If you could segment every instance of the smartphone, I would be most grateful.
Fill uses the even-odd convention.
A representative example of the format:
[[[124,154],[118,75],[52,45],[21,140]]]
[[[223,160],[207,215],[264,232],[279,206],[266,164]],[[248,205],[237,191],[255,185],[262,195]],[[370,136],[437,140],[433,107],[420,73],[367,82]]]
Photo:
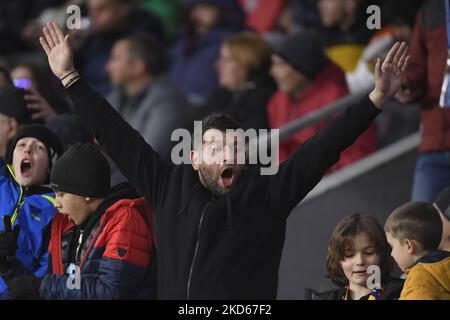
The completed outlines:
[[[13,82],[15,86],[15,87],[20,88],[26,90],[30,88],[32,83],[32,80],[28,78],[17,78],[19,79],[14,79]]]

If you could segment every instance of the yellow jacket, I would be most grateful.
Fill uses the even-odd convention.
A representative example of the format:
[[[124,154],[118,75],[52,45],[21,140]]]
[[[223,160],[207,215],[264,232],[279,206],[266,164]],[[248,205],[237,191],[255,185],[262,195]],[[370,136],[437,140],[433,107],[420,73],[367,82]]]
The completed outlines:
[[[435,251],[418,260],[418,261],[413,267],[406,271],[407,273],[407,278],[400,296],[400,300],[450,300],[450,252],[440,251]]]

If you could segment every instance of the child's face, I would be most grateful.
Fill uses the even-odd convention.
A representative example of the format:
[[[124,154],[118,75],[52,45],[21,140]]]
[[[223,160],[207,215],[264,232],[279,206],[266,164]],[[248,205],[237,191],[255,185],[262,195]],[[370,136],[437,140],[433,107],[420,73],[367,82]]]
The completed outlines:
[[[379,265],[380,261],[380,256],[375,245],[366,232],[359,232],[353,239],[353,243],[351,247],[350,246],[345,248],[345,257],[341,264],[344,273],[350,284],[367,287],[367,279],[371,275],[367,273],[367,268],[372,265]]]
[[[391,247],[392,248],[391,255],[394,259],[402,271],[404,271],[409,268],[413,265],[415,261],[413,257],[410,253],[408,249],[407,245],[403,240],[403,242],[398,239],[394,238],[388,231],[386,233],[387,240]]]
[[[12,163],[16,179],[21,186],[28,187],[38,185],[44,183],[49,171],[49,161],[46,146],[39,140],[31,137],[27,137],[19,140],[17,143],[13,153],[13,159]]]

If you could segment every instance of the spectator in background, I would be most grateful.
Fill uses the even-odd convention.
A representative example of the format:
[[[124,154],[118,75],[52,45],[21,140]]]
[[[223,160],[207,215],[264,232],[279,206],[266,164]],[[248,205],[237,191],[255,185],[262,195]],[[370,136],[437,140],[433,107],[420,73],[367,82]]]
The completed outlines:
[[[323,293],[315,293],[314,296],[308,297],[314,300],[396,300],[399,298],[403,283],[400,279],[396,279],[390,276],[392,268],[392,261],[390,255],[390,247],[382,226],[372,217],[362,214],[352,214],[343,218],[336,227],[331,237],[326,260],[328,276],[339,288]],[[380,270],[381,289],[374,289],[368,288],[368,283],[369,277],[368,268],[373,265],[378,266]]]
[[[387,220],[384,227],[388,241],[392,248],[391,254],[401,270],[407,273],[407,277],[400,296],[400,300],[450,300],[450,252],[438,250],[442,235],[442,223],[438,212],[433,205],[423,202],[410,202],[401,206],[394,210]]]
[[[33,120],[41,123],[46,124],[53,120],[57,115],[57,113],[65,112],[69,110],[69,104],[52,84],[52,79],[50,75],[34,65],[30,64],[18,64],[11,72],[11,76],[16,86],[26,90],[26,93],[24,97],[27,102],[27,107],[30,111]]]
[[[26,102],[24,98],[25,92],[24,90],[18,89],[12,86],[8,86],[0,87],[0,157],[6,158],[9,149],[9,145],[20,129],[22,125],[31,122],[31,116],[30,112],[26,106]]]
[[[166,74],[167,62],[164,49],[154,39],[144,34],[138,34],[121,39],[114,45],[110,60],[107,65],[107,69],[111,82],[115,87],[114,91],[110,94],[108,99],[112,105],[143,137],[165,160],[169,159],[172,144],[170,138],[173,130],[187,126],[190,115],[190,108],[184,96]]]
[[[35,124],[22,127],[11,144],[11,148],[6,161],[0,156],[0,215],[2,222],[9,221],[5,224],[0,224],[0,299],[9,299],[10,297],[5,281],[19,274],[33,274],[37,277],[42,277],[47,270],[48,258],[47,248],[48,244],[48,233],[51,221],[56,210],[53,204],[54,200],[54,191],[44,185],[49,183],[49,174],[52,167],[52,160],[62,154],[62,148],[58,137],[49,129],[44,126]]]
[[[324,55],[322,47],[316,36],[303,32],[286,39],[276,51],[272,59],[273,63],[271,72],[278,86],[278,90],[269,101],[268,108],[268,117],[270,128],[279,128],[286,124],[321,108],[347,95],[348,93],[344,72]],[[356,141],[353,145],[343,152],[338,163],[333,166],[332,170],[341,168],[363,157],[376,150],[375,132],[372,125]],[[302,144],[322,128],[330,120],[325,120],[308,127],[294,134],[280,143],[280,162],[285,160]]]
[[[217,72],[215,68],[215,63],[219,56],[222,42],[235,28],[239,28],[239,24],[230,24],[231,16],[238,7],[235,0],[225,0],[221,1],[205,0],[194,1],[189,10],[188,21],[185,27],[184,33],[175,44],[172,50],[172,59],[171,78],[186,95],[190,103],[194,106],[201,106],[205,104],[208,98],[218,86],[218,81]]]
[[[318,13],[316,0],[288,0],[284,6],[282,12],[278,15],[275,28],[271,31],[263,35],[265,39],[275,47],[280,45],[284,40],[284,39],[297,33],[303,30],[307,30],[313,32],[320,26],[320,19]]]
[[[389,1],[383,4],[381,11],[383,15],[383,21],[389,21],[384,26],[371,37],[367,46],[364,50],[354,70],[346,73],[346,77],[350,92],[354,94],[358,93],[364,90],[368,91],[374,85],[374,67],[377,57],[385,57],[390,47],[397,41],[404,41],[409,42],[411,37],[417,10],[422,0],[399,0],[395,1]]]
[[[320,33],[325,47],[327,56],[347,73],[354,70],[368,41],[373,33],[366,25],[365,0],[319,0],[318,6],[323,28]]]
[[[111,88],[105,66],[109,58],[113,45],[118,39],[136,32],[144,32],[154,36],[162,43],[166,42],[162,25],[158,18],[146,10],[135,8],[132,0],[87,0],[87,4],[90,23],[89,29],[82,35],[81,43],[75,55],[77,66],[84,78],[98,91],[105,96],[109,93]]]
[[[442,190],[450,183],[450,109],[440,107],[439,102],[447,58],[447,45],[444,2],[439,0],[431,0],[424,3],[418,13],[411,41],[410,52],[410,64],[406,72],[402,90],[396,96],[401,103],[412,103],[416,101],[420,102],[421,108],[420,116],[421,122],[421,134],[420,155],[416,164],[411,199],[415,201],[425,201],[431,203]]]
[[[182,16],[183,8],[179,0],[140,0],[139,2],[141,7],[153,13],[159,17],[164,25],[165,30],[167,35],[171,40],[178,36],[181,26],[182,20]]]
[[[442,191],[435,200],[433,204],[438,211],[440,215],[443,224],[442,237],[441,242],[439,246],[439,249],[450,252],[450,187],[448,187]]]
[[[254,33],[244,32],[227,37],[221,48],[220,56],[217,63],[220,87],[209,99],[206,107],[207,113],[224,113],[229,115],[238,120],[244,128],[268,128],[266,106],[270,98],[276,89],[276,85],[269,73],[271,62],[272,49],[261,37]]]

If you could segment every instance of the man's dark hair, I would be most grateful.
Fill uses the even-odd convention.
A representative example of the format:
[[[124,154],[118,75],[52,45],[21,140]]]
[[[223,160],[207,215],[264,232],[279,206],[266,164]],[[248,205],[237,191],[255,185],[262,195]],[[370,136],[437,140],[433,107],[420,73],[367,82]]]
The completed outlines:
[[[418,241],[423,250],[429,251],[437,249],[441,241],[443,225],[440,216],[436,208],[431,204],[424,202],[409,202],[394,210],[387,220],[384,227],[385,231],[389,233],[396,239],[403,241],[406,239]]]
[[[224,132],[228,129],[233,129],[233,130],[241,128],[241,124],[236,120],[230,116],[229,116],[225,114],[212,114],[214,115],[207,116],[202,122],[202,136],[207,130],[212,129],[216,129],[221,131]]]
[[[129,54],[130,58],[141,59],[144,63],[148,71],[152,76],[156,76],[166,71],[168,67],[168,60],[164,49],[157,39],[152,36],[145,33],[135,33],[131,35],[123,38],[120,40],[126,41],[129,45]]]

